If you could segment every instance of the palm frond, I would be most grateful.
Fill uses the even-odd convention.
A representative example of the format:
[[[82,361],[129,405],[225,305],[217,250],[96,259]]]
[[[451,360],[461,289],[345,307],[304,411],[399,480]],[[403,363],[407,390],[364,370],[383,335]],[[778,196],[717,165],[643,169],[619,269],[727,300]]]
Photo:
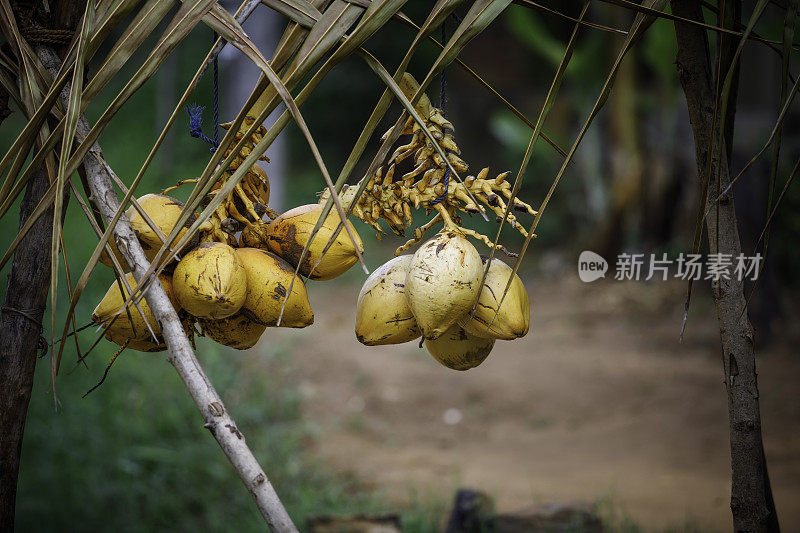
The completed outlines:
[[[515,263],[499,303],[498,307],[502,304],[514,278],[518,271],[529,244],[533,237],[537,226],[564,173],[590,126],[606,102],[610,94],[616,74],[622,62],[634,43],[640,39],[644,33],[656,19],[653,15],[638,13],[635,18],[624,42],[606,78],[600,93],[558,172],[552,183],[535,216]],[[646,0],[642,5],[650,8],[659,9],[666,4],[666,0]],[[507,210],[512,206],[508,204]]]
[[[582,9],[566,47],[564,54],[554,76],[524,155],[502,218],[498,227],[480,285],[479,295],[485,284],[493,258],[500,240],[501,233],[518,194],[535,146],[546,120],[558,94],[562,82],[576,45],[578,32],[581,26],[580,21],[582,21],[592,0],[587,0]],[[532,228],[526,239],[526,243],[533,237]],[[478,307],[476,302],[472,312]],[[521,260],[521,256],[517,261],[517,266]],[[510,282],[505,290],[509,290]],[[509,276],[512,281],[514,276]],[[524,253],[524,249],[520,256]]]
[[[63,136],[55,191],[51,247],[51,285],[50,289],[51,333],[51,346],[54,341],[58,294],[57,290],[59,274],[59,252],[62,239],[62,212],[64,205],[65,186],[70,174],[67,170],[67,165],[72,148],[81,112],[82,93],[84,68],[86,60],[88,39],[94,24],[95,8],[93,1],[88,0],[77,39],[76,58],[69,95],[65,119],[65,131]],[[56,359],[54,356],[51,360],[51,385],[55,391]]]

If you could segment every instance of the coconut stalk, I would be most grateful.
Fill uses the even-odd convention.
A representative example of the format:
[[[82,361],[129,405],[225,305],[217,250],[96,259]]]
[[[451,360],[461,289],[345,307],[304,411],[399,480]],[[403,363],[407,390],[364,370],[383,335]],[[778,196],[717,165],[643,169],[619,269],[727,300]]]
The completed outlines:
[[[204,427],[210,431],[232,464],[253,498],[259,510],[270,529],[277,532],[297,532],[296,528],[260,465],[246,443],[245,438],[230,415],[197,359],[179,318],[160,283],[150,283],[143,296],[160,325],[168,351],[167,361],[174,367],[204,418]],[[106,223],[110,223],[120,208],[119,198],[114,190],[109,167],[105,161],[99,144],[95,142],[89,150],[83,162],[91,201]],[[113,228],[113,237],[121,254],[130,267],[134,277],[141,287],[150,265],[126,217],[123,213]],[[50,73],[55,75],[60,65],[60,59],[50,47],[37,47],[37,55]],[[77,130],[80,136],[86,137],[91,127],[87,119],[81,115]],[[69,90],[69,83],[59,97],[66,108]]]
[[[730,507],[732,512],[734,530],[738,532],[756,532],[779,531],[778,523],[770,488],[763,447],[753,332],[747,313],[747,304],[744,294],[744,280],[732,278],[712,281],[712,292],[717,314],[722,347],[724,379],[728,401],[732,478]],[[678,47],[677,64],[680,81],[685,94],[694,137],[698,177],[702,182],[705,176],[708,180],[706,201],[703,210],[710,254],[723,253],[736,257],[742,252],[732,190],[717,200],[730,183],[728,152],[724,142],[718,142],[720,125],[714,114],[716,108],[707,35],[705,29],[689,23],[676,21],[675,26]],[[693,21],[702,21],[703,17],[700,4],[692,0],[671,0],[673,14]]]

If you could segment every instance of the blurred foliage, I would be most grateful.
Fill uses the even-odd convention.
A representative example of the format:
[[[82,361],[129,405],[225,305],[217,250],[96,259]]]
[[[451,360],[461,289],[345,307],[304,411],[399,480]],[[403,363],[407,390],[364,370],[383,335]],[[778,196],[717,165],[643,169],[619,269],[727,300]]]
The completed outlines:
[[[26,429],[18,498],[17,521],[18,531],[155,531],[263,531],[263,521],[239,480],[220,453],[212,437],[202,427],[202,418],[163,354],[124,353],[113,366],[105,383],[83,400],[79,397],[97,381],[112,349],[105,348],[92,355],[88,372],[70,361],[60,382],[61,411],[55,414],[48,386],[49,369],[40,364]],[[265,345],[246,352],[225,349],[206,339],[198,339],[198,356],[224,399],[291,515],[301,525],[309,515],[393,511],[382,506],[379,495],[361,488],[351,477],[327,474],[324,466],[303,451],[316,432],[313,426],[301,419],[300,398],[291,375],[291,346]],[[420,505],[405,519],[410,531],[427,531],[439,521],[438,508]]]

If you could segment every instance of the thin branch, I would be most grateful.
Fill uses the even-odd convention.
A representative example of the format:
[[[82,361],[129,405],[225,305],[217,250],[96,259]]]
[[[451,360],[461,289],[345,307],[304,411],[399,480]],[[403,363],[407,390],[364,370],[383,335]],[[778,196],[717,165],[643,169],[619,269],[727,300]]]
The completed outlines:
[[[569,21],[574,22],[587,27],[613,33],[617,33],[623,35],[627,35],[627,31],[620,29],[602,25],[579,19],[570,16],[557,10],[549,8],[531,0],[513,0],[514,3],[522,6],[536,8],[548,13],[553,14]]]

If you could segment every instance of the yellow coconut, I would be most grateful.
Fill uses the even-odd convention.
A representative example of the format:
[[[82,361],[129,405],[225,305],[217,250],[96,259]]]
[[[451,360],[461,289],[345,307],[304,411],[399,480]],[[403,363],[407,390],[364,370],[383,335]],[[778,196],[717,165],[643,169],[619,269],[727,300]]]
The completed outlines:
[[[156,343],[152,341],[144,340],[135,340],[120,338],[115,335],[106,333],[106,339],[121,346],[125,345],[126,349],[136,351],[152,353],[165,351],[167,348],[166,344],[162,343]],[[127,340],[127,345],[124,344]]]
[[[141,313],[133,303],[129,303],[127,311],[119,312],[130,293],[123,285],[124,290],[120,290],[120,284],[115,281],[107,291],[103,298],[92,313],[92,321],[106,328],[106,338],[121,345],[125,340],[150,342],[152,339],[151,330],[156,336],[160,336],[161,332],[160,327],[144,298],[140,299],[138,303]],[[180,310],[180,305],[175,297],[170,276],[163,273],[159,275],[159,280],[176,310]],[[135,290],[138,285],[132,273],[127,273],[126,279],[131,288]]]
[[[160,194],[147,194],[137,200],[142,209],[159,229],[159,233],[154,230],[132,205],[126,210],[126,214],[148,260],[152,262],[163,243],[162,235],[167,237],[174,227],[184,206],[182,202],[168,196]],[[113,239],[109,239],[109,243],[120,264],[125,268],[126,264]],[[100,262],[108,266],[112,266],[112,262],[104,251],[100,257]],[[182,250],[188,250],[194,248],[199,241],[196,235]],[[177,239],[181,239],[189,229],[185,226],[179,233]],[[192,216],[187,222],[187,226],[192,224],[196,217]]]
[[[105,335],[106,339],[121,346],[125,345],[125,349],[143,352],[161,352],[166,350],[167,347],[159,335],[158,343],[151,338],[146,340],[132,339],[121,336],[113,331],[109,331]],[[184,320],[182,324],[188,338],[193,342],[194,329],[190,320]]]
[[[238,248],[236,252],[245,270],[247,279],[247,293],[244,306],[259,323],[269,326],[276,326],[285,299],[286,301],[280,326],[299,328],[311,325],[314,320],[314,314],[309,302],[304,282],[299,276],[294,281],[291,293],[287,295],[294,273],[294,268],[275,254],[257,248]]]
[[[435,340],[425,339],[425,346],[430,354],[442,365],[455,370],[467,370],[478,366],[486,359],[494,346],[495,340],[473,336],[455,324]]]
[[[166,351],[167,347],[164,343],[157,344],[149,341],[130,341],[126,347],[126,349],[148,353],[152,353]]]
[[[193,316],[200,318],[218,319],[230,316],[239,311],[244,303],[247,291],[247,276],[234,248],[220,242],[210,242],[202,244],[184,256],[175,269],[173,276],[173,285],[176,296],[182,307]]]
[[[489,268],[484,286],[481,292],[474,314],[470,318],[470,313],[460,319],[459,324],[469,333],[478,337],[512,340],[526,335],[529,329],[530,319],[530,307],[528,294],[521,279],[515,274],[505,298],[500,305],[504,290],[510,277],[514,270],[499,259],[493,259]]]
[[[255,345],[265,330],[266,326],[258,323],[247,316],[247,312],[242,311],[230,317],[218,320],[200,319],[198,321],[204,334],[220,344],[241,350],[248,349]]]
[[[355,327],[356,336],[361,343],[368,345],[400,344],[420,337],[421,333],[405,295],[405,278],[413,256],[405,255],[394,258],[372,272],[364,284],[358,296]]]
[[[435,339],[441,335],[472,307],[477,298],[482,272],[481,259],[476,249],[465,237],[453,230],[446,229],[422,245],[414,255],[409,265],[405,283],[405,292],[410,306],[425,339]]]
[[[356,249],[346,230],[342,229],[323,257],[322,252],[340,222],[340,218],[336,210],[332,209],[313,241],[300,269],[301,274],[314,280],[329,280],[341,275],[358,261]],[[296,268],[302,252],[323,209],[320,204],[308,204],[287,211],[270,223],[267,229],[267,247]],[[354,227],[348,220],[346,223],[355,238],[359,253],[363,251],[363,245]],[[314,268],[318,261],[319,265]]]
[[[158,233],[150,226],[132,205],[126,212],[131,223],[131,226],[141,243],[148,260],[152,260],[163,244],[163,240],[159,232],[165,237],[172,231],[184,207],[183,203],[166,195],[158,194],[147,194],[138,199],[139,204],[159,229]],[[185,227],[179,231],[177,239],[181,239],[189,229]],[[186,224],[190,225],[196,217],[190,217]],[[186,246],[190,249],[197,243],[190,243]]]

